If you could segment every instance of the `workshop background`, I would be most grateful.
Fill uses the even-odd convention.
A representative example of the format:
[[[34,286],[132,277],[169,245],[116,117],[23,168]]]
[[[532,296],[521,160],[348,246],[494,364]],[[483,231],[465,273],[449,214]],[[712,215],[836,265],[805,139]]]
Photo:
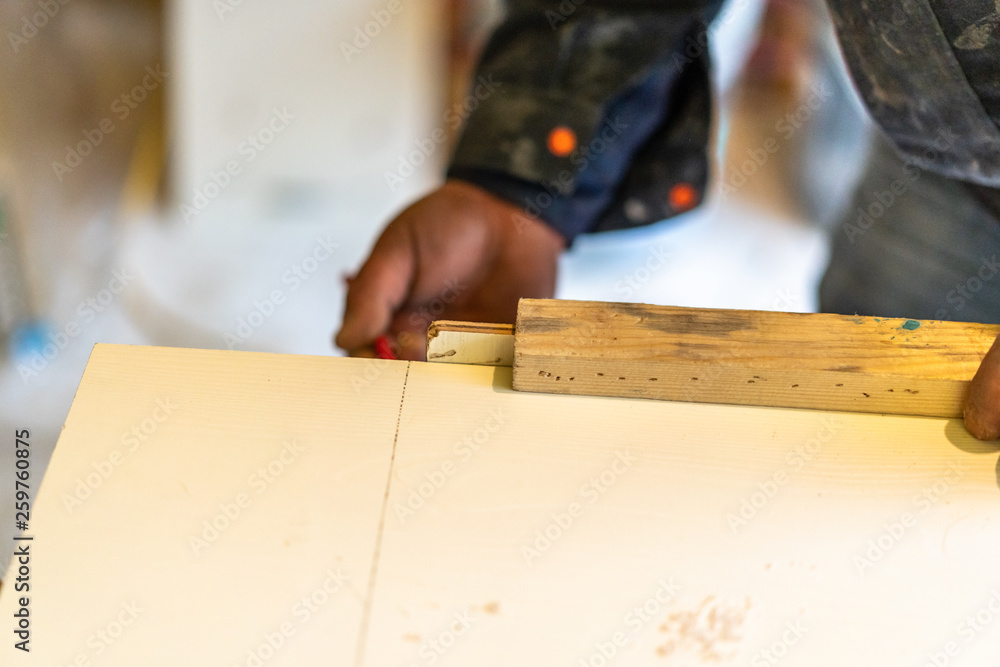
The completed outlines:
[[[0,6],[0,337],[0,470],[12,470],[14,429],[30,429],[34,480],[43,473],[91,351],[96,342],[338,355],[330,340],[341,320],[346,276],[357,270],[382,227],[395,212],[439,183],[453,137],[418,161],[409,156],[439,128],[452,129],[444,116],[476,104],[465,85],[485,36],[503,11],[500,0],[285,0],[5,0]],[[699,209],[657,226],[580,239],[562,261],[557,297],[693,306],[813,311],[832,221],[847,199],[866,153],[868,124],[844,71],[825,8],[820,1],[730,0],[711,30],[718,144],[712,195]],[[0,488],[0,543],[13,535],[13,489]],[[776,128],[789,114],[796,120],[791,137]],[[778,148],[761,159],[761,148],[773,138]],[[405,173],[402,183],[388,183],[387,172]],[[826,86],[833,96],[816,96],[816,86]]]

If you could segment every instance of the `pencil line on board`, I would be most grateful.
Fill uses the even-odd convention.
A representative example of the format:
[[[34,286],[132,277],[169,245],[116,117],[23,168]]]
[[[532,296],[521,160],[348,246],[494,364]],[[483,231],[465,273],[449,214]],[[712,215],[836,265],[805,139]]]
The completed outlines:
[[[411,363],[407,362],[395,433],[393,442],[382,507],[373,556],[367,591],[358,636],[358,641],[355,663],[356,667],[363,667],[371,614],[374,600],[374,596],[384,530],[397,444],[410,367]]]

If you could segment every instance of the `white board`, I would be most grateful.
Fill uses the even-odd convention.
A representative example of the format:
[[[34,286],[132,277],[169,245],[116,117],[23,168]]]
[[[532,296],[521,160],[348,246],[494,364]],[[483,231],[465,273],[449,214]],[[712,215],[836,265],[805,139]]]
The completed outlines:
[[[1000,600],[997,450],[968,436],[956,420],[514,393],[507,368],[97,346],[32,514],[32,655],[0,647],[3,664],[67,664],[83,652],[97,665],[253,664],[248,652],[265,646],[266,665],[756,665],[933,664],[932,657],[956,665],[992,665],[1000,645]],[[189,538],[246,484],[248,475],[275,456],[289,437],[307,449],[207,550],[195,556]],[[72,515],[63,506],[64,495],[166,397],[180,406]],[[351,578],[305,624],[291,611],[296,601],[317,591],[332,566]],[[134,599],[144,610],[99,657],[85,642]],[[0,618],[10,619],[15,603],[7,577],[0,598]],[[265,645],[284,621],[296,630],[272,652]]]

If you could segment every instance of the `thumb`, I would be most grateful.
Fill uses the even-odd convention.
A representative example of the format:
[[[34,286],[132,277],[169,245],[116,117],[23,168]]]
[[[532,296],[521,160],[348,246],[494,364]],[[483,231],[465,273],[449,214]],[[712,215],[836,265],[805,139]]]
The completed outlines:
[[[970,433],[980,440],[994,440],[1000,437],[1000,337],[998,337],[984,358],[971,384],[964,408],[965,424]]]
[[[377,337],[387,332],[396,312],[407,300],[413,279],[415,264],[414,250],[406,231],[396,224],[387,228],[373,249],[372,253],[350,285],[347,294],[343,324],[335,340],[337,346],[349,352],[372,345]]]

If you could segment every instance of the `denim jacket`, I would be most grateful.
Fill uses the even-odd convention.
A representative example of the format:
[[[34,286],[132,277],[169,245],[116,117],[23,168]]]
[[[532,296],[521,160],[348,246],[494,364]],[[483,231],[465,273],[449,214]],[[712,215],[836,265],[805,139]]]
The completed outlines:
[[[499,83],[499,89],[469,117],[447,175],[475,183],[539,216],[571,242],[578,234],[646,225],[691,209],[703,199],[710,171],[707,153],[712,115],[708,49],[714,30],[729,21],[749,0],[677,0],[510,0],[508,14],[487,45],[477,71]],[[828,0],[847,66],[872,117],[904,157],[918,166],[987,190],[1000,185],[1000,0]]]

